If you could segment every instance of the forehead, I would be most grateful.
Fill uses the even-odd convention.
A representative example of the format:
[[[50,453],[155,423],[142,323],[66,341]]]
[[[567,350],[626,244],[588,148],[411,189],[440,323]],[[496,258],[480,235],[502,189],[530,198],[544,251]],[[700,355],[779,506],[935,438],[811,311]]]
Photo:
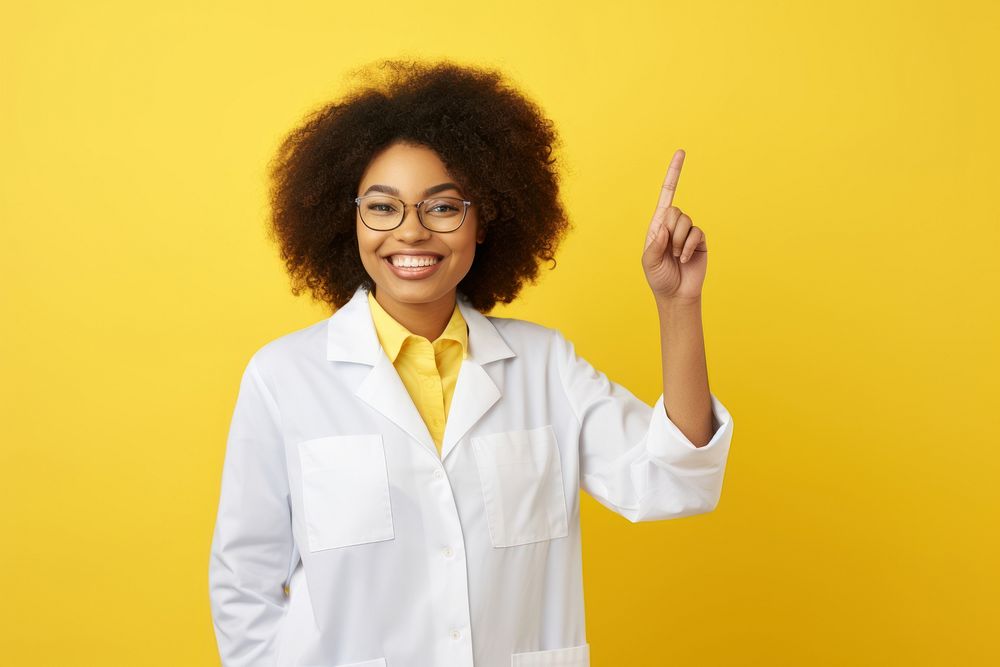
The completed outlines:
[[[361,184],[380,183],[388,184],[403,188],[419,188],[451,178],[445,165],[435,150],[425,146],[399,142],[393,144],[377,153],[369,163],[362,177]]]

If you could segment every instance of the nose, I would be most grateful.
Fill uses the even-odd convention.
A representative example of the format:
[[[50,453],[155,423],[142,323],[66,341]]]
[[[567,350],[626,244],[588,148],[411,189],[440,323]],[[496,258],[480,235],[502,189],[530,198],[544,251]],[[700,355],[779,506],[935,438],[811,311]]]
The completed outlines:
[[[394,233],[397,239],[410,243],[430,237],[431,232],[422,225],[419,219],[417,211],[415,207],[408,206],[405,207],[403,220],[399,226],[395,228]]]

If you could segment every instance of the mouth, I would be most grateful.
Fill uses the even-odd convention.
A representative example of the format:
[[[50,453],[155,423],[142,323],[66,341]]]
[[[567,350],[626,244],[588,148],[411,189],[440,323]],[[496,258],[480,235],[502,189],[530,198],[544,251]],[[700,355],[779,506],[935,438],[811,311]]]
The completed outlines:
[[[389,255],[383,256],[383,259],[397,267],[407,268],[430,265],[439,262],[443,259],[443,255],[435,253],[394,253]]]
[[[443,256],[438,254],[413,254],[399,253],[382,257],[393,275],[405,279],[422,279],[435,273],[443,262]]]

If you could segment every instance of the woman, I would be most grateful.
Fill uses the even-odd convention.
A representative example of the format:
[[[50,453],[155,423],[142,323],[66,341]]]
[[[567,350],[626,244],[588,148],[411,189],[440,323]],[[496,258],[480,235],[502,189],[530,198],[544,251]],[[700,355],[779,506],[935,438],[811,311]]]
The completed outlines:
[[[356,93],[315,113],[286,139],[272,167],[273,232],[295,285],[337,309],[329,318],[271,341],[252,355],[244,371],[228,438],[209,571],[212,615],[223,665],[425,666],[589,666],[584,619],[579,520],[579,488],[633,523],[710,512],[719,502],[733,419],[708,388],[699,301],[707,263],[705,235],[671,203],[684,157],[679,150],[671,162],[641,259],[660,314],[665,392],[652,408],[579,357],[560,331],[523,320],[484,315],[498,302],[509,303],[552,255],[570,225],[560,202],[552,152],[558,137],[541,111],[494,72],[442,62],[431,65],[388,61]]]

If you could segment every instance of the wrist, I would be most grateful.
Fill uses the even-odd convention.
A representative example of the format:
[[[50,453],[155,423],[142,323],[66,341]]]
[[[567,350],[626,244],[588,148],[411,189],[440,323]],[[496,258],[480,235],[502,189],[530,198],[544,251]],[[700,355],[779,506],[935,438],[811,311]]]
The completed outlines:
[[[701,304],[701,296],[695,297],[656,297],[655,299],[657,310],[662,314],[680,313],[700,310]]]

